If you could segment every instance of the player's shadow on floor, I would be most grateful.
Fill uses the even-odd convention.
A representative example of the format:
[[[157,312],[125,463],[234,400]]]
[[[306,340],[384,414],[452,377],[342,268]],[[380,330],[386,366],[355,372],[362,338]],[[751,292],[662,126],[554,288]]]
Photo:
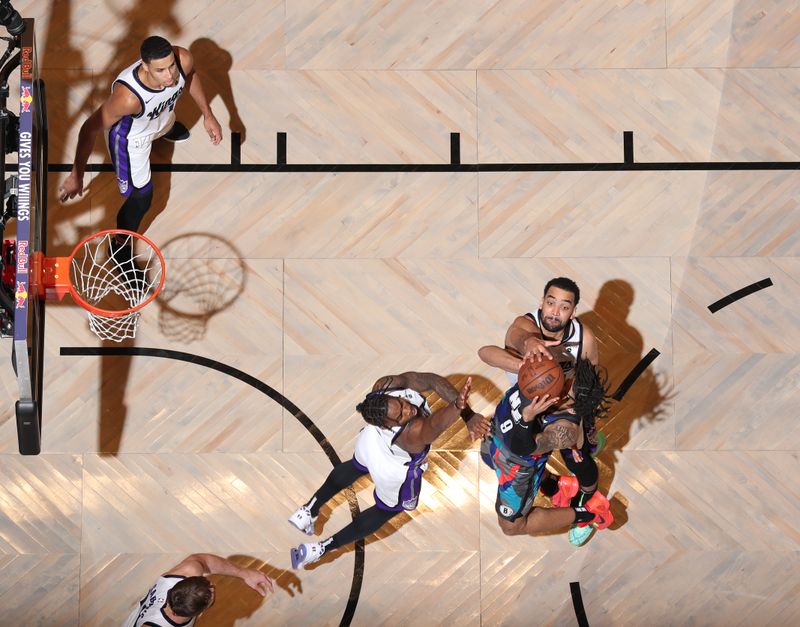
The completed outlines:
[[[121,195],[113,172],[100,172],[90,176],[87,172],[85,190],[82,197],[72,201],[67,205],[51,204],[52,210],[48,214],[48,256],[68,256],[76,245],[85,237],[102,230],[117,228],[117,215],[126,199]],[[153,197],[150,208],[145,214],[138,231],[146,235],[150,226],[165,209],[169,205],[172,175],[168,172],[153,172],[151,180],[153,187]],[[160,138],[154,143],[151,158],[151,163],[171,162],[175,145]],[[90,221],[84,220],[70,232],[68,241],[58,235],[59,221],[62,217],[74,216],[87,213],[91,215]],[[63,179],[58,179],[50,184],[51,192],[60,185]],[[49,203],[58,203],[56,193],[50,198]],[[57,220],[50,219],[54,214]]]
[[[269,604],[271,596],[285,593],[292,597],[302,593],[302,581],[293,571],[278,568],[249,556],[235,555],[227,558],[237,566],[258,569],[273,580],[274,593],[268,592],[265,598],[250,588],[241,580],[235,577],[209,576],[215,587],[215,596],[217,600],[212,607],[205,611],[199,623],[221,627],[233,627],[241,620],[248,620],[265,604]]]
[[[195,66],[199,69],[205,94],[210,104],[219,97],[228,113],[228,131],[241,133],[241,143],[246,141],[246,127],[238,112],[230,77],[230,73],[233,63],[232,55],[210,38],[204,37],[191,42],[189,49],[194,59]],[[205,136],[205,131],[201,114],[193,102],[187,106],[186,99],[182,98],[177,107],[178,116],[187,127],[198,134]],[[217,105],[214,105],[214,113],[219,118],[219,111],[215,111]],[[223,142],[229,133],[225,133],[223,128]]]
[[[618,456],[630,442],[632,433],[667,419],[669,415],[669,402],[672,397],[666,375],[655,370],[656,363],[647,367],[620,400],[611,402],[607,419],[597,422],[597,430],[603,432],[608,437],[605,449],[599,453],[596,459],[600,473],[599,483],[601,491],[607,494],[613,480]],[[641,333],[627,321],[636,293],[630,283],[621,279],[614,279],[606,282],[600,289],[593,310],[580,316],[580,320],[594,331],[600,348],[600,363],[608,369],[610,393],[614,394],[630,372],[641,360],[650,349],[645,347]],[[610,497],[615,520],[610,529],[620,528],[627,518],[626,510],[627,501],[622,494],[616,493]]]
[[[99,361],[99,379],[100,383],[99,406],[99,425],[97,451],[102,455],[115,455],[119,452],[123,432],[127,416],[127,407],[125,400],[128,392],[127,388],[132,358],[124,356],[102,355]],[[160,213],[166,205],[169,197],[169,179],[167,174],[166,180],[162,178],[161,185],[155,186],[153,203],[140,228],[140,232],[144,232],[154,218],[153,212]],[[101,229],[116,228],[116,210],[106,212],[103,219],[107,222],[91,227],[84,227],[78,230],[81,238]],[[95,198],[93,202],[100,202],[106,207],[111,207],[112,198],[121,201],[114,182],[112,190],[102,194],[99,200]],[[136,343],[135,339],[125,339],[120,342],[104,341],[102,345],[107,348],[126,347],[134,347]]]

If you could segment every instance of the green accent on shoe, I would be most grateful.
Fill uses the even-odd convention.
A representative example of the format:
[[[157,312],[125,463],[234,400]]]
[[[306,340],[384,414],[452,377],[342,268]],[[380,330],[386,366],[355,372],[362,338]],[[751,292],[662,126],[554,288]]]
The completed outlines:
[[[607,438],[605,434],[601,431],[597,433],[597,444],[595,450],[591,453],[591,457],[594,458],[603,450],[607,442]]]
[[[569,531],[569,542],[574,546],[582,546],[589,538],[594,530],[593,525],[588,525],[584,527],[580,527],[577,525],[573,525]]]

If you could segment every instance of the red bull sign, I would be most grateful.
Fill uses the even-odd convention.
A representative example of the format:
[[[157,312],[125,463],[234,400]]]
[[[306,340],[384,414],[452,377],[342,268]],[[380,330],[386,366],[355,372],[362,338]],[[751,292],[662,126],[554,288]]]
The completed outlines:
[[[17,246],[17,275],[28,273],[28,265],[29,259],[28,250],[29,242],[25,240],[19,240]]]
[[[26,287],[26,283],[23,281],[18,281],[15,296],[16,309],[21,309],[25,307],[28,297],[28,293]]]
[[[21,77],[25,80],[33,80],[33,59],[32,61],[33,54],[31,46],[23,46],[21,49],[21,59],[20,63],[21,71]]]
[[[30,88],[24,85],[21,89],[21,95],[20,99],[22,112],[29,112],[33,99],[31,93]]]

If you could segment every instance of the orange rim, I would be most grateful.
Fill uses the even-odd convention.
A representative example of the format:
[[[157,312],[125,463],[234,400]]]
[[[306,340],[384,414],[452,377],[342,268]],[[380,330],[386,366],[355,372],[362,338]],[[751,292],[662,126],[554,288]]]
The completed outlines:
[[[166,268],[164,259],[160,250],[150,239],[143,235],[135,232],[122,229],[107,229],[89,235],[78,243],[68,258],[68,266],[70,270],[68,287],[73,299],[85,309],[91,313],[108,318],[118,318],[137,311],[141,309],[153,301],[162,289],[165,280]],[[73,259],[87,242],[96,238],[116,234],[127,235],[142,240],[156,252],[161,265],[161,275],[160,280],[150,296],[143,302],[133,307],[122,310],[108,310],[97,307],[89,303],[78,293],[73,284],[72,271],[71,271]]]

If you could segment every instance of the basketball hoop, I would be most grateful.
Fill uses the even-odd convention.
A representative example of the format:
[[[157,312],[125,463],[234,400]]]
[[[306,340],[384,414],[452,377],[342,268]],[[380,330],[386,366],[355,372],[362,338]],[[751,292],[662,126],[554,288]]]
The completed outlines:
[[[115,229],[102,231],[88,236],[77,245],[68,258],[42,258],[39,272],[47,300],[61,299],[68,290],[76,302],[87,311],[90,328],[100,339],[118,341],[135,337],[141,309],[153,301],[163,286],[165,277],[165,261],[157,246],[146,237],[135,232]]]

